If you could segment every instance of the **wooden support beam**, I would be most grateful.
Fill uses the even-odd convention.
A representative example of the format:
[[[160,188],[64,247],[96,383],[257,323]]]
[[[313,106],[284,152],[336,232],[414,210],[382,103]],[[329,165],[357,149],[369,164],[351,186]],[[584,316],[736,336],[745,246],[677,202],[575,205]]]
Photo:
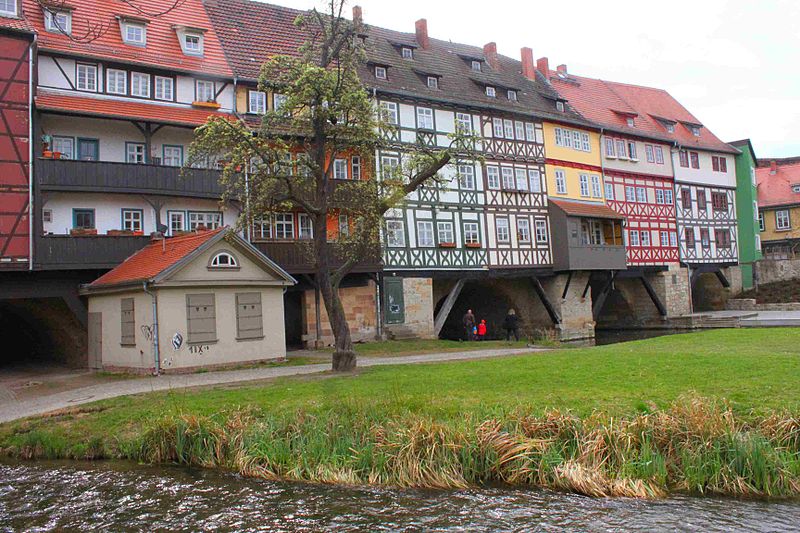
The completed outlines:
[[[587,279],[586,285],[581,296],[585,299],[590,288],[590,286],[592,275],[590,271],[588,278]]]
[[[573,273],[572,271],[569,271],[567,280],[561,296],[562,300],[566,299],[571,282],[572,277]]]
[[[596,322],[607,298],[613,289],[613,284],[616,277],[616,272],[612,271],[609,278],[595,299],[592,309],[593,318]]]
[[[88,309],[76,292],[70,291],[65,291],[62,296],[63,301],[72,312],[84,328],[88,328]]]
[[[659,312],[661,316],[667,316],[667,312],[666,308],[660,299],[649,281],[643,274],[639,279]]]
[[[729,281],[721,270],[722,269],[717,269],[714,273],[724,288],[730,288],[730,285],[731,286]]]
[[[456,283],[447,296],[443,304],[435,318],[434,325],[434,333],[436,337],[438,337],[459,295],[462,290],[465,283],[464,279],[458,279]]]
[[[561,323],[561,318],[548,298],[538,278],[536,277],[531,277],[531,282],[535,291],[545,308],[550,318],[554,325],[557,325]]]

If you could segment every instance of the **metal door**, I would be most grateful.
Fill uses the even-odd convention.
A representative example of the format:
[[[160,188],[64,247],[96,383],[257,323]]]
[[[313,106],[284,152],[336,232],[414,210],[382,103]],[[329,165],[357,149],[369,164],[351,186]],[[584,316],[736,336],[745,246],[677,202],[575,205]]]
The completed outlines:
[[[88,366],[92,369],[102,369],[102,313],[96,312],[88,313]]]
[[[404,323],[404,307],[403,282],[403,278],[385,278],[384,283],[385,307],[386,324],[397,324]]]

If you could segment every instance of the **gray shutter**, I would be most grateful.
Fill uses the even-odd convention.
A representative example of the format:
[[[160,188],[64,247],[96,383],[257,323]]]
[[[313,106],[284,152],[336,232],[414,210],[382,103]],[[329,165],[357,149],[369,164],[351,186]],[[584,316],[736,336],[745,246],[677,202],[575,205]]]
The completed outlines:
[[[252,293],[236,293],[237,339],[254,339],[263,337],[263,323],[261,297],[261,292],[256,292]]]
[[[135,345],[135,319],[134,298],[124,298],[120,300],[121,308],[121,337],[120,341],[121,345]]]
[[[213,342],[217,341],[216,328],[215,301],[215,296],[212,292],[207,294],[186,294],[187,308],[187,319],[188,343],[200,343]]]

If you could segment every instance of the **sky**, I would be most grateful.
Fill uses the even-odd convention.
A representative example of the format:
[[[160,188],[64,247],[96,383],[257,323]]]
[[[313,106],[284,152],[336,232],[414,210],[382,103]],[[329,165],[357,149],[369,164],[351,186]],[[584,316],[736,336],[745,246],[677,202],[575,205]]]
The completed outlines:
[[[566,63],[569,72],[584,76],[666,89],[724,142],[750,138],[758,158],[800,156],[800,0],[672,0],[660,2],[649,0],[589,0],[553,1],[531,0],[348,0],[347,13],[353,5],[361,5],[365,23],[413,33],[415,20],[426,17],[430,36],[478,46],[495,41],[501,54],[518,58],[521,46],[532,47],[535,58],[548,56],[551,68]],[[271,3],[302,9],[325,6],[323,0],[267,0]]]

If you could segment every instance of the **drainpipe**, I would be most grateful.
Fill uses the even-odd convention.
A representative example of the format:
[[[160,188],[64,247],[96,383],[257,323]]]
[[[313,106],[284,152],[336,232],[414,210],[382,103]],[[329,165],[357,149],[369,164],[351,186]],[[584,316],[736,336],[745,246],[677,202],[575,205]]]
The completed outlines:
[[[376,336],[378,339],[382,339],[383,332],[382,299],[381,285],[383,277],[381,273],[376,273],[375,283],[376,305]]]
[[[148,291],[147,285],[147,281],[143,281],[143,289],[145,293],[151,296],[152,302],[153,326],[153,338],[154,360],[154,375],[157,376],[160,374],[160,362],[159,339],[158,310],[156,294],[154,292]]]
[[[29,113],[29,155],[28,167],[29,185],[28,197],[29,203],[28,207],[29,213],[29,270],[32,271],[34,267],[34,233],[35,229],[34,220],[35,216],[33,186],[34,188],[34,145],[37,144],[34,140],[34,129],[33,125],[34,113],[33,109],[34,97],[34,52],[37,41],[37,35],[34,35],[28,50],[29,56],[28,74],[29,76],[29,93],[28,97]]]

